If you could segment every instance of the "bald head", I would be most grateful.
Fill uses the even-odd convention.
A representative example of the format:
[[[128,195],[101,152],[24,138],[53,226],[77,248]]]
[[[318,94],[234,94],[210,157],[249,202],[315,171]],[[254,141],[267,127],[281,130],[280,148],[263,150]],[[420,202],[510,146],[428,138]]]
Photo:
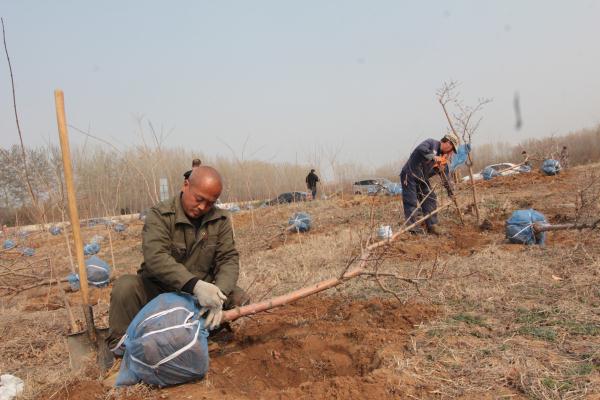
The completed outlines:
[[[189,178],[184,183],[181,199],[182,206],[186,214],[190,218],[198,218],[209,211],[220,196],[222,189],[222,179],[217,170],[211,167],[202,165],[193,169]]]
[[[218,191],[218,195],[220,195],[222,188],[222,179],[220,175],[217,170],[212,167],[208,166],[204,166],[200,165],[192,170],[192,172],[188,180],[190,184],[195,187],[201,186],[212,191]]]

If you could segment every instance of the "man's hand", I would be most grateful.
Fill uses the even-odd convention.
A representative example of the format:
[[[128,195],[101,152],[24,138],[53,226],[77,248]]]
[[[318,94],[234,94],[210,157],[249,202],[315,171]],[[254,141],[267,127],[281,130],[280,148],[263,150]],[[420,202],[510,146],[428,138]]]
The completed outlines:
[[[194,285],[193,293],[196,297],[200,305],[208,309],[218,308],[222,308],[223,303],[227,298],[220,290],[216,285],[200,280]]]
[[[218,308],[220,309],[208,309],[208,312],[206,316],[205,322],[205,326],[208,330],[212,330],[220,325],[222,319],[223,313],[222,308]],[[202,309],[201,312],[202,314]]]
[[[216,285],[199,280],[194,287],[193,292],[201,306],[200,315],[204,315],[206,312],[206,318],[205,325],[207,329],[211,330],[219,326],[222,318],[222,309],[223,303],[226,299],[226,297]]]
[[[447,193],[449,197],[453,197],[454,195],[453,189],[451,187],[447,187],[447,189],[446,187]]]

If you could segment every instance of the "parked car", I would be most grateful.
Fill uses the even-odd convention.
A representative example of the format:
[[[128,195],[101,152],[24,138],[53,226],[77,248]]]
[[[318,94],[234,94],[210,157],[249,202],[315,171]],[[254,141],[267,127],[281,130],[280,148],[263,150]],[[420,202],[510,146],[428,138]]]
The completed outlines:
[[[500,163],[498,164],[494,164],[487,166],[481,171],[477,173],[473,174],[473,180],[479,180],[484,179],[484,171],[487,171],[487,175],[490,177],[497,176],[504,176],[515,175],[520,173],[524,173],[531,172],[531,167],[523,165],[517,165],[510,163]],[[469,181],[470,177],[468,175],[464,177],[463,176],[462,181]]]
[[[295,191],[291,192],[286,192],[279,195],[275,198],[265,202],[264,205],[272,206],[273,205],[290,203],[307,201],[309,198],[309,194],[306,192],[302,192]]]
[[[375,195],[379,194],[392,195],[400,195],[402,192],[402,188],[400,184],[393,182],[388,179],[384,178],[373,178],[369,179],[366,179],[354,182],[352,189],[353,193],[358,194]]]

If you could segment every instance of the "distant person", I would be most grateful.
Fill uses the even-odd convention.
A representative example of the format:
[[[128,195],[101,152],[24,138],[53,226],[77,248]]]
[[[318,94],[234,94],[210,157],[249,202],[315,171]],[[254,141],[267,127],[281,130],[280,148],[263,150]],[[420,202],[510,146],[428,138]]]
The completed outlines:
[[[313,200],[316,199],[317,191],[317,184],[319,180],[318,176],[315,174],[315,170],[311,169],[310,173],[307,175],[305,180],[307,185],[307,188],[311,191]]]
[[[567,148],[567,146],[563,146],[563,147],[560,153],[560,162],[562,169],[566,169],[569,168],[569,156]]]
[[[402,187],[402,195],[404,212],[407,224],[412,224],[417,220],[418,206],[423,215],[428,215],[437,209],[437,199],[435,193],[431,189],[429,179],[439,173],[448,175],[448,166],[447,161],[459,146],[459,139],[454,133],[448,133],[439,141],[431,138],[424,141],[416,147],[403,167],[400,176]],[[438,220],[435,214],[425,220],[428,233],[440,236],[441,232],[437,226]],[[453,196],[453,191],[450,179],[443,179],[443,183],[449,196]],[[416,226],[410,229],[410,233],[417,234],[423,233],[422,229]]]
[[[522,158],[523,158],[522,165],[526,166],[531,167],[531,163],[529,159],[528,153],[524,150],[523,150],[521,154]]]
[[[183,174],[184,178],[184,180],[188,180],[194,168],[195,168],[199,167],[202,163],[200,159],[193,159],[192,164],[192,169],[187,171]]]

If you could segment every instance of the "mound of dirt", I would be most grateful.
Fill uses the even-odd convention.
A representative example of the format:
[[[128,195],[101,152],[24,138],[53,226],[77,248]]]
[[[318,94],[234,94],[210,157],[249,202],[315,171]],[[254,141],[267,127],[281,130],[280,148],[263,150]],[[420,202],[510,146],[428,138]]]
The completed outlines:
[[[390,398],[392,394],[386,387],[387,374],[378,370],[382,363],[380,351],[384,346],[402,348],[409,340],[411,331],[423,321],[436,314],[434,307],[418,304],[402,305],[394,301],[374,299],[349,303],[338,297],[316,296],[251,319],[242,320],[235,324],[233,332],[222,332],[209,339],[210,357],[210,370],[204,380],[193,384],[163,389],[156,392],[159,398],[178,399],[200,398],[279,399],[285,393],[284,397],[327,398],[333,397],[374,399],[379,398]],[[87,399],[101,396],[106,390],[93,382],[85,381],[58,394],[58,399]],[[127,395],[130,400],[146,398],[142,396]]]

